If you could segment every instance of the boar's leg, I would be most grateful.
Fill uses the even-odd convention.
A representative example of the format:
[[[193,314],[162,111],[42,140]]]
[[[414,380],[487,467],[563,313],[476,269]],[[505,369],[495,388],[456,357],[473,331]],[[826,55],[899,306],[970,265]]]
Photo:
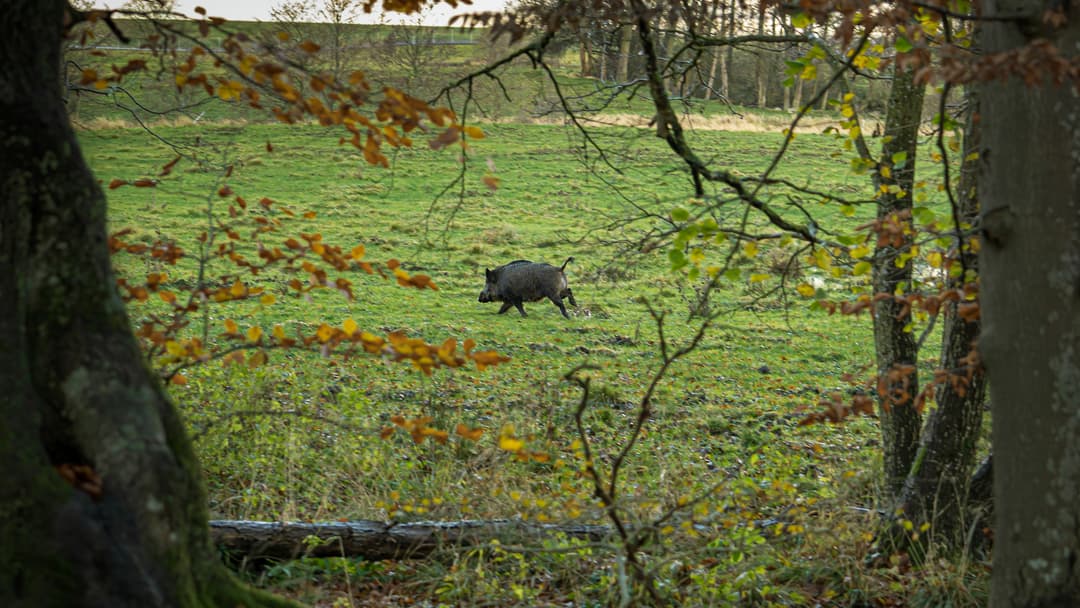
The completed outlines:
[[[522,299],[514,299],[513,304],[519,311],[522,317],[526,317],[527,315],[523,307]]]
[[[570,317],[566,310],[565,306],[560,298],[552,296],[548,298],[560,309],[563,316],[569,319]]]
[[[563,296],[568,299],[572,306],[576,308],[578,306],[574,297],[571,289],[567,288]]]
[[[513,306],[517,308],[523,317],[527,316],[523,307],[522,301],[520,300],[508,300],[504,301],[497,314],[503,314]]]

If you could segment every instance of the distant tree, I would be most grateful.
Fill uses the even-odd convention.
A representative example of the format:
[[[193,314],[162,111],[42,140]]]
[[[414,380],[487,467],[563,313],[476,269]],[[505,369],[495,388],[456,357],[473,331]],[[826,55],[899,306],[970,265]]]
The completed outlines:
[[[351,34],[353,30],[351,26],[358,19],[364,4],[361,0],[323,0],[317,3],[290,0],[286,0],[271,7],[270,14],[284,32],[297,41],[309,40],[320,46],[317,52],[304,54],[292,53],[294,59],[300,58],[305,65],[327,70],[336,79],[342,79],[359,65],[359,51]]]
[[[380,29],[376,30],[378,38],[367,42],[369,48],[368,59],[373,80],[408,90],[425,90],[431,87],[431,79],[437,73],[446,73],[442,59],[444,54],[435,43],[435,29],[424,25],[422,14],[391,21],[383,19]]]

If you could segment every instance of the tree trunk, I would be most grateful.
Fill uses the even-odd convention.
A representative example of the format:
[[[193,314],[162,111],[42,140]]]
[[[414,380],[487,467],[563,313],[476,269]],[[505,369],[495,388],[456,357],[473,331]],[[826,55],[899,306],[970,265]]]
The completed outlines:
[[[468,547],[484,545],[497,538],[505,544],[535,544],[538,539],[557,534],[579,539],[598,541],[612,534],[613,528],[594,525],[548,525],[509,520],[442,522],[422,522],[391,524],[375,521],[339,522],[325,523],[237,521],[222,520],[210,522],[212,539],[216,545],[249,559],[294,559],[300,556],[328,557],[361,556],[368,560],[422,558],[441,547]],[[320,539],[322,544],[309,543],[310,536]]]
[[[755,53],[755,75],[757,96],[756,101],[758,108],[765,108],[767,101],[767,80],[768,76],[765,63],[765,51],[758,49]],[[764,4],[758,8],[757,35],[764,35],[765,11]]]
[[[803,105],[802,101],[803,99],[803,93],[805,80],[800,77],[795,78],[792,106],[797,111],[801,110]]]
[[[591,56],[591,46],[589,41],[588,34],[584,29],[578,29],[579,49],[580,74],[582,78],[587,78],[592,75]]]
[[[618,82],[623,83],[629,81],[629,61],[634,33],[634,29],[628,25],[623,26],[620,42],[619,49],[619,58],[616,77]]]
[[[897,267],[899,256],[909,252],[912,245],[912,230],[880,236],[873,260],[873,286],[876,300],[873,317],[881,427],[883,436],[885,487],[890,500],[896,500],[915,460],[921,427],[921,416],[914,403],[918,390],[916,340],[910,328],[911,315],[905,304],[890,296],[910,292],[912,269],[910,260]],[[875,174],[875,184],[879,197],[877,217],[883,224],[910,225],[917,139],[925,87],[915,83],[912,70],[899,70],[894,76],[885,126],[886,140],[882,147],[881,164],[892,167],[888,177],[880,171]],[[893,166],[893,158],[900,153],[906,154],[905,165],[899,169]]]
[[[1080,518],[1076,507],[1080,477],[1080,208],[1080,111],[1075,76],[1055,86],[1049,73],[1030,68],[1043,82],[1028,85],[1018,76],[987,81],[980,89],[985,154],[980,158],[982,203],[981,298],[984,328],[980,348],[993,389],[991,397],[993,423],[995,536],[991,605],[1002,607],[1060,607],[1080,605]],[[1075,12],[1060,27],[1051,31],[1041,18],[1049,6],[1036,0],[992,1],[983,14],[996,21],[983,22],[983,41],[987,55],[1017,49],[1037,39],[1056,48],[1063,60],[1075,60],[1080,31]]]
[[[243,588],[227,573],[208,537],[205,497],[199,467],[178,415],[157,381],[147,371],[115,287],[106,240],[105,197],[83,159],[64,109],[57,79],[65,2],[19,0],[7,3],[0,38],[4,59],[0,66],[0,269],[0,392],[0,454],[7,476],[0,489],[0,606],[249,606],[287,603]]]
[[[729,71],[733,69],[734,53],[734,49],[733,45],[727,45],[720,66],[720,95],[725,100],[731,100],[729,82],[730,78]],[[726,31],[728,36],[735,36],[735,21],[736,7],[735,3],[731,3],[727,8],[727,26]]]
[[[958,303],[952,302],[941,311],[945,319],[940,367],[950,375],[936,389],[937,407],[929,416],[922,434],[922,445],[902,493],[897,511],[903,511],[903,517],[919,525],[926,521],[933,526],[929,537],[951,549],[963,546],[971,523],[966,516],[969,480],[975,463],[976,448],[980,432],[986,387],[983,369],[972,356],[980,331],[980,320],[961,316]],[[964,224],[976,225],[978,213],[976,159],[980,150],[980,121],[976,120],[978,109],[977,96],[969,89],[967,94],[968,110],[957,197],[957,215]],[[962,260],[967,276],[949,277],[948,289],[961,289],[976,280],[978,261],[970,240],[966,238],[958,247],[958,259]]]
[[[707,101],[711,99],[715,88],[715,84],[718,65],[720,62],[722,54],[721,50],[714,48],[711,54],[710,68],[706,80],[706,84],[704,92],[704,99]]]

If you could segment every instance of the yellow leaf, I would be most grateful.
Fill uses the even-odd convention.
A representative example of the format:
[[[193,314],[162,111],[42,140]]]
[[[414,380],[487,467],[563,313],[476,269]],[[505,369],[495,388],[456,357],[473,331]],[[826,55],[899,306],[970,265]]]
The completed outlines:
[[[359,261],[364,257],[365,253],[365,247],[362,245],[358,245],[351,250],[350,254],[353,259]]]
[[[483,139],[485,136],[483,132],[479,127],[473,126],[467,126],[463,128],[465,133],[469,138],[478,139]]]
[[[246,294],[246,289],[243,283],[238,280],[230,287],[230,294],[235,297],[239,298]]]
[[[286,338],[284,330],[281,325],[274,325],[272,332],[275,338],[279,340],[283,340]]]
[[[796,291],[801,295],[805,297],[812,297],[816,292],[814,287],[806,283],[802,283],[796,287]]]
[[[264,305],[271,305],[275,303],[276,299],[274,295],[270,294],[264,294],[260,299],[260,303]]]
[[[351,318],[344,321],[343,326],[344,332],[348,335],[352,335],[356,332],[358,328],[358,324]]]
[[[512,437],[502,436],[499,441],[499,448],[506,451],[516,452],[522,449],[524,445],[523,441]]]
[[[865,257],[870,254],[870,249],[865,245],[859,245],[850,251],[851,257],[857,259]]]
[[[252,326],[247,332],[246,336],[248,341],[253,343],[257,343],[261,339],[262,333],[262,329],[257,326]]]
[[[225,319],[224,323],[227,334],[235,334],[239,333],[238,327],[236,323],[231,319]]]
[[[861,261],[854,266],[852,273],[856,276],[864,275],[871,270],[871,263],[867,261]]]
[[[328,341],[333,337],[334,333],[334,328],[331,327],[324,323],[316,330],[316,335],[320,342],[324,343]]]
[[[759,250],[758,244],[754,241],[750,241],[745,244],[743,248],[743,252],[746,257],[752,258],[756,256]]]
[[[770,278],[770,274],[761,273],[750,274],[752,275],[749,278],[749,282],[754,283],[762,282],[767,280]]]

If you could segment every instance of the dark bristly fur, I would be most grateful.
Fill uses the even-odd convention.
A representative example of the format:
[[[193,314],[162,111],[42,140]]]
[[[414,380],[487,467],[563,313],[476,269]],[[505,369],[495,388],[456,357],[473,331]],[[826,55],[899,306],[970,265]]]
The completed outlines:
[[[565,297],[573,306],[577,305],[565,275],[565,267],[575,258],[569,257],[560,268],[544,263],[535,263],[525,260],[516,260],[492,270],[485,269],[486,284],[479,297],[479,302],[488,302],[497,301],[504,302],[497,314],[505,313],[511,306],[517,307],[522,316],[527,316],[523,307],[523,302],[534,302],[546,298],[552,301],[560,310],[564,317],[570,318],[562,301]]]

